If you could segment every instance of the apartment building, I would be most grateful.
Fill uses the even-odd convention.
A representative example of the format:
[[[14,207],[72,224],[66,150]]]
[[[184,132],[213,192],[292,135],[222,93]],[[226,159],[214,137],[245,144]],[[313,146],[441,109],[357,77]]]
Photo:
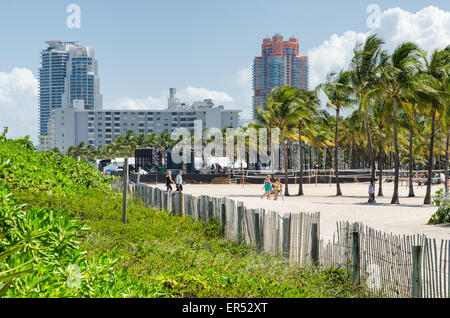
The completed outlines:
[[[48,142],[50,150],[56,147],[61,151],[67,151],[68,147],[77,145],[83,141],[86,145],[100,146],[110,144],[116,137],[124,135],[129,129],[136,134],[140,133],[147,134],[155,133],[159,134],[164,131],[171,133],[177,128],[186,128],[192,131],[194,127],[194,121],[201,120],[204,129],[210,127],[220,128],[227,127],[239,128],[239,109],[225,109],[223,105],[215,106],[211,99],[195,102],[191,106],[176,99],[175,90],[172,88],[167,109],[155,110],[115,110],[85,109],[83,100],[75,100],[72,108],[59,108],[52,111],[48,126],[49,138]]]

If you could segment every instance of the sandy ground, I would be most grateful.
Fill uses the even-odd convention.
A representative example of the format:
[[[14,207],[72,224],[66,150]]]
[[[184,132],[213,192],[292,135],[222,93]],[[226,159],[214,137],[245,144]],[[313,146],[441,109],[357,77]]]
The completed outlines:
[[[319,185],[309,184],[304,185],[304,196],[291,196],[275,201],[260,198],[263,191],[262,185],[247,184],[243,186],[234,184],[226,185],[206,184],[200,185],[188,184],[184,185],[184,192],[195,195],[225,196],[235,200],[244,202],[245,206],[249,208],[264,208],[268,210],[277,211],[281,214],[288,212],[320,212],[320,226],[321,236],[325,239],[331,239],[336,229],[336,221],[359,221],[375,229],[389,233],[402,234],[424,234],[431,238],[442,239],[450,239],[450,226],[434,226],[426,224],[429,218],[436,210],[436,206],[426,206],[422,205],[425,194],[426,187],[414,188],[416,198],[408,198],[408,188],[403,184],[399,189],[400,205],[391,205],[390,201],[393,193],[393,183],[387,183],[383,184],[384,197],[376,197],[376,204],[368,204],[368,183],[341,183],[342,197],[335,197],[336,189],[334,184],[317,184]],[[299,186],[291,183],[289,187],[290,194],[296,194]],[[443,186],[437,185],[432,187],[432,194]],[[160,188],[165,188],[163,184],[158,184]],[[378,193],[378,184],[375,192]]]

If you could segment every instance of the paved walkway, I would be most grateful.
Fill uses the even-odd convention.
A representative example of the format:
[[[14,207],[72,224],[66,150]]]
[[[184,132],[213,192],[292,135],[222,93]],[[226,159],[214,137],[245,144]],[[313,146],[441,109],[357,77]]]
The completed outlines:
[[[387,183],[383,184],[384,197],[376,197],[377,204],[367,204],[368,183],[346,183],[341,185],[343,197],[335,197],[335,185],[323,184],[316,185],[304,184],[304,196],[290,196],[276,201],[259,198],[263,192],[262,185],[220,185],[212,184],[196,185],[186,184],[183,192],[195,195],[224,196],[231,198],[237,201],[243,201],[247,208],[264,208],[268,210],[277,211],[281,214],[288,212],[320,212],[320,226],[321,236],[325,239],[331,239],[336,229],[336,221],[359,221],[377,230],[399,234],[424,234],[431,238],[442,239],[450,239],[450,226],[434,226],[426,224],[429,218],[436,210],[436,206],[424,206],[423,203],[426,187],[414,189],[416,198],[407,198],[408,190],[404,185],[399,188],[400,205],[391,205],[390,202],[393,190],[393,183]],[[298,190],[298,185],[290,184],[289,188],[290,194],[296,194]],[[438,185],[432,187],[432,193],[442,187]],[[159,187],[164,188],[164,184],[158,184]],[[376,191],[378,194],[378,183]]]

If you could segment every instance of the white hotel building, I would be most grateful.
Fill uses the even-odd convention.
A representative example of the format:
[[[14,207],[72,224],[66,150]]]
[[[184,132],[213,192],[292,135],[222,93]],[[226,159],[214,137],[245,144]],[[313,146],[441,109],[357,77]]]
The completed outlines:
[[[155,133],[159,134],[165,131],[169,133],[180,127],[187,128],[192,131],[194,127],[194,121],[201,120],[204,129],[212,127],[220,128],[225,127],[239,128],[239,114],[242,110],[232,109],[224,109],[223,105],[215,106],[210,98],[189,105],[180,102],[176,95],[175,89],[171,88],[167,109],[157,110],[121,110],[85,109],[84,100],[73,100],[73,108],[59,108],[52,110],[48,125],[48,149],[58,148],[61,152],[65,152],[71,146],[75,146],[82,142],[87,145],[98,146],[110,144],[116,137],[124,135],[129,129],[136,134],[140,133],[147,134]]]

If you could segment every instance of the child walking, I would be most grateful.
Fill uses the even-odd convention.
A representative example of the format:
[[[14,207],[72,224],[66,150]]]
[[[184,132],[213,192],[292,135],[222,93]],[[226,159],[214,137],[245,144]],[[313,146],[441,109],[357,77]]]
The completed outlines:
[[[270,179],[270,175],[267,175],[264,181],[264,191],[265,191],[261,197],[263,199],[266,195],[268,200],[270,200],[271,196],[271,193],[272,183]]]

